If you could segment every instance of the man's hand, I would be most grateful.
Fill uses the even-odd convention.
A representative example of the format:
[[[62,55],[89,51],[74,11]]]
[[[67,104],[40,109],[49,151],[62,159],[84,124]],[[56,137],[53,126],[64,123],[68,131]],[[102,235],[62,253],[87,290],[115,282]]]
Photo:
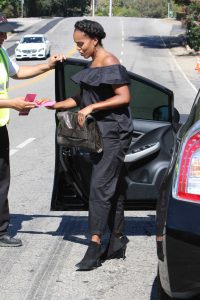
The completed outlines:
[[[55,66],[58,61],[62,62],[62,61],[67,59],[67,57],[63,55],[59,54],[55,54],[51,56],[48,61],[49,68],[51,69],[55,68]]]
[[[25,97],[20,97],[16,98],[10,99],[10,108],[12,108],[18,111],[21,111],[27,109],[31,109],[36,107],[36,104],[32,102],[29,102],[25,101]],[[8,99],[7,101],[9,101]]]

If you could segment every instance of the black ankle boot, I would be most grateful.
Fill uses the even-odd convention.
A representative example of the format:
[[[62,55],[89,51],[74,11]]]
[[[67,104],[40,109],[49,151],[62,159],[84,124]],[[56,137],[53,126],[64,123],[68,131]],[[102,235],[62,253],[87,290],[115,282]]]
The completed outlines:
[[[116,237],[116,236],[112,234],[109,241],[108,245],[105,251],[101,256],[101,260],[103,260],[103,261],[107,259],[121,258],[125,259],[125,255],[127,244],[129,241],[129,239],[124,235],[120,237]]]
[[[96,268],[100,266],[101,266],[100,258],[101,254],[101,244],[95,243],[97,242],[90,241],[90,243],[86,252],[83,258],[80,263],[76,264],[76,268],[77,267],[82,271],[91,270]]]

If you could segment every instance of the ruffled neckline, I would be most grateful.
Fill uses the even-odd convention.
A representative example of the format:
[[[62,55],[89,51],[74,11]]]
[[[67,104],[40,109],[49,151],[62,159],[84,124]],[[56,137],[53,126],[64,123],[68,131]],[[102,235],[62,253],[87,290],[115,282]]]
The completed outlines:
[[[119,64],[115,64],[115,65],[104,66],[98,67],[91,67],[89,66],[72,76],[71,78],[75,83],[79,84],[84,83],[88,85],[94,86],[98,86],[101,84],[108,84],[113,85],[124,84],[128,84],[130,83],[130,79],[128,73],[126,69],[123,65]]]
[[[91,66],[89,64],[87,69],[93,69],[106,68],[114,67],[118,66],[123,68],[125,67],[120,64],[112,64],[114,65],[102,66],[93,67]]]

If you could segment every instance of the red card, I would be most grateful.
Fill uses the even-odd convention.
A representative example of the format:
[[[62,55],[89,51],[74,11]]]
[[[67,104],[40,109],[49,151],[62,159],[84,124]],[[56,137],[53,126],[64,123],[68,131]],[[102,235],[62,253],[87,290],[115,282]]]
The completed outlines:
[[[30,102],[34,102],[35,98],[36,98],[36,94],[27,94],[25,98],[25,101]],[[19,112],[20,117],[22,114],[24,116],[29,114],[30,109],[25,109]]]

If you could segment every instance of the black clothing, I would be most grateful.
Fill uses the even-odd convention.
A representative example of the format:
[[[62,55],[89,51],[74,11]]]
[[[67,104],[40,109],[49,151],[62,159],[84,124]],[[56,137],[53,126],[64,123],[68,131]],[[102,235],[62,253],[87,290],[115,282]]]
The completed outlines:
[[[97,111],[92,114],[96,119],[103,138],[103,153],[99,154],[91,154],[91,158],[93,163],[93,167],[91,179],[89,203],[89,223],[90,231],[92,235],[96,234],[100,235],[104,233],[107,225],[109,226],[111,232],[123,233],[124,209],[123,205],[124,199],[124,158],[131,140],[131,135],[133,128],[132,119],[129,106],[125,105],[118,108]],[[80,85],[81,89],[81,95],[80,99],[76,100],[81,109],[93,103],[104,101],[114,96],[113,85],[126,85],[130,83],[130,79],[126,70],[121,64],[102,67],[90,68],[85,69],[74,75],[71,79]]]
[[[7,197],[10,183],[10,175],[9,154],[9,139],[7,130],[6,126],[2,126],[4,127],[0,127],[0,235],[4,235],[7,231],[9,224],[9,210],[8,201]]]
[[[93,68],[87,68],[81,71],[74,75],[71,79],[76,83],[80,84],[81,90],[81,101],[77,103],[80,107],[80,109],[85,107],[93,103],[101,102],[110,98],[115,95],[113,90],[112,85],[117,85],[130,84],[130,80],[127,72],[125,68],[121,65],[112,65],[110,66],[99,67]],[[124,105],[116,108],[94,112],[93,115],[97,121],[103,137],[119,138],[119,134],[126,132],[132,133],[133,129],[132,119],[130,109],[128,105]],[[78,99],[73,99],[76,101]]]
[[[89,228],[92,235],[96,234],[100,235],[104,233],[107,224],[111,232],[114,232],[118,234],[123,233],[124,221],[124,207],[125,171],[123,166],[124,158],[131,140],[130,135],[125,135],[122,139],[105,138],[103,140],[103,154],[92,154],[93,167],[91,181],[89,203]]]

